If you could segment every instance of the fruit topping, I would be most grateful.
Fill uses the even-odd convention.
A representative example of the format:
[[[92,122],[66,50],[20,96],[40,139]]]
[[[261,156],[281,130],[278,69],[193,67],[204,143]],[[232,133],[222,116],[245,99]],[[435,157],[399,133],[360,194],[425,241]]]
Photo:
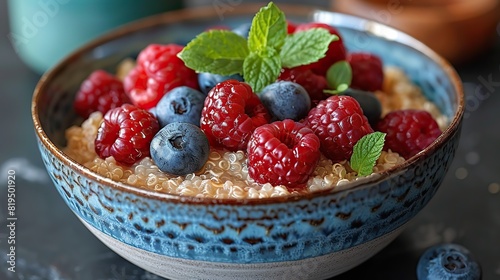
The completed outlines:
[[[153,160],[160,170],[167,173],[175,175],[185,175],[196,172],[202,169],[208,158],[210,150],[208,139],[198,126],[188,123],[169,123],[158,132],[151,141],[150,153]]]
[[[183,86],[187,86],[198,90],[198,85],[197,74],[191,69],[187,68],[182,60],[176,56],[183,48],[183,46],[172,44],[163,45],[155,44],[151,44],[141,51],[137,59],[137,64],[124,79],[125,90],[134,105],[144,109],[149,109],[155,106],[165,93],[176,87]]]
[[[252,197],[268,197],[281,192],[292,193],[333,187],[341,181],[348,181],[393,167],[424,149],[442,133],[438,124],[428,112],[416,110],[401,110],[401,100],[392,101],[396,91],[383,92],[384,72],[381,58],[373,54],[364,52],[352,52],[348,54],[337,29],[329,25],[317,22],[296,24],[286,20],[284,13],[272,1],[257,13],[251,22],[232,29],[214,26],[199,34],[184,47],[176,44],[150,44],[138,54],[137,59],[120,68],[123,81],[101,70],[96,71],[83,83],[74,103],[75,111],[86,119],[94,110],[103,112],[94,115],[94,128],[92,137],[81,138],[80,134],[89,131],[75,130],[67,135],[76,135],[71,142],[73,148],[88,147],[96,162],[102,161],[93,154],[94,149],[99,157],[115,164],[113,158],[124,168],[134,169],[146,162],[159,168],[158,173],[171,179],[190,174],[227,188],[234,186]],[[132,176],[125,182],[140,185],[145,183]],[[405,96],[408,103],[423,103],[422,99]],[[385,84],[394,79],[388,70]],[[190,181],[187,175],[174,180]],[[93,145],[88,145],[88,139],[95,139]],[[388,107],[389,103],[399,107]]]
[[[201,113],[204,105],[205,95],[199,91],[186,86],[181,86],[173,89],[165,94],[154,109],[154,114],[157,118],[161,128],[170,123],[179,122],[191,123],[199,127],[200,123]]]
[[[211,73],[203,72],[198,74],[198,82],[201,90],[206,96],[210,90],[217,84],[226,80],[232,79],[240,81],[244,81],[242,76],[238,74],[228,75],[224,76],[224,75],[213,74]]]
[[[347,96],[340,96],[334,95],[325,100],[321,101],[315,108],[311,109],[306,119],[306,123],[315,133],[319,138],[321,142],[321,150],[325,156],[333,161],[341,161],[347,159],[352,155],[353,147],[359,139],[365,135],[374,132],[371,127],[359,104],[353,97]]]
[[[441,131],[437,123],[427,111],[407,109],[408,110],[399,110],[390,112],[377,124],[376,129],[387,134],[385,144],[385,149],[390,149],[393,151],[398,153],[406,159],[410,158],[431,144],[441,133]]]
[[[297,24],[294,23],[288,20],[287,21],[287,33],[290,34],[294,33],[297,27]]]
[[[290,189],[303,187],[314,170],[320,157],[320,142],[318,138],[311,129],[303,124],[287,119],[288,120],[278,121],[258,127],[252,135],[249,142],[247,151],[248,157],[248,171],[251,178],[259,183],[270,183],[275,186],[283,185]]]
[[[286,68],[282,69],[277,81],[290,81],[301,85],[308,93],[312,104],[317,104],[321,100],[326,99],[329,95],[325,94],[324,90],[328,88],[327,82],[325,77],[320,75],[315,74],[313,71],[306,66],[300,66],[292,68]]]
[[[241,150],[245,150],[249,139],[253,131],[258,127],[269,122],[270,116],[268,112],[261,102],[259,98],[252,90],[248,84],[235,80],[228,80],[216,85],[207,95],[201,117],[200,126],[207,136],[212,146],[219,147],[224,147],[232,151]]]
[[[104,115],[103,121],[99,127],[95,141],[95,150],[99,157],[104,159],[110,156],[114,157],[116,161],[125,165],[129,165],[133,164],[138,160],[149,155],[149,151],[150,143],[153,137],[159,131],[159,125],[157,119],[149,112],[130,104],[125,104],[121,106],[110,110]]]
[[[384,80],[383,65],[381,59],[376,55],[371,53],[363,52],[352,52],[347,55],[346,60],[350,65],[352,69],[352,81],[350,86],[353,88],[373,92],[382,89],[383,81]]]
[[[278,120],[291,119],[295,121],[299,121],[307,115],[311,107],[311,100],[306,90],[300,85],[296,83],[288,81],[278,81],[265,87],[258,95],[263,104],[271,115],[273,121]]]
[[[76,95],[74,102],[74,108],[77,114],[84,118],[88,118],[90,114],[96,111],[99,111],[104,114],[109,110],[120,106],[126,103],[130,103],[130,101],[124,90],[123,83],[115,76],[103,70],[96,70],[89,75],[89,76],[81,85],[79,90]]]
[[[382,106],[378,98],[371,92],[369,92],[350,88],[345,91],[341,94],[353,97],[360,105],[363,111],[363,113],[367,118],[371,126],[375,127],[381,117],[382,111]]]

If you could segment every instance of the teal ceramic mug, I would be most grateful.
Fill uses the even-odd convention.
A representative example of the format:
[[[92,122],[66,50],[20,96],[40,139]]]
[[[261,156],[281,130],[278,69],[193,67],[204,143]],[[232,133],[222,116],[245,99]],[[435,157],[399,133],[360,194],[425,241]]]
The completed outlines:
[[[113,28],[128,22],[147,16],[182,7],[182,0],[65,0],[8,0],[9,16],[11,31],[8,36],[11,43],[20,57],[30,68],[39,73],[43,73],[65,56],[83,44]]]

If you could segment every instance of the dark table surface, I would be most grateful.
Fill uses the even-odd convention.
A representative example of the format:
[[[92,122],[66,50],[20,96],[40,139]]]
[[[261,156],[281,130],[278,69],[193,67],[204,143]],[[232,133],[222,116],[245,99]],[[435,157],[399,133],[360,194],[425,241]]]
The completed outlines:
[[[0,279],[161,279],[131,264],[107,248],[88,231],[65,205],[47,176],[37,149],[30,112],[31,96],[40,75],[33,72],[20,61],[7,38],[9,31],[5,1],[0,1],[0,123],[3,128],[0,133]],[[480,263],[483,271],[483,279],[500,279],[500,67],[500,29],[499,25],[495,46],[472,62],[456,67],[466,86],[467,105],[461,142],[454,162],[443,184],[433,199],[396,240],[370,260],[335,279],[416,279],[416,267],[419,257],[425,249],[435,244],[450,242],[461,244],[469,249]],[[7,180],[9,169],[16,173],[16,273],[8,271],[7,195]]]

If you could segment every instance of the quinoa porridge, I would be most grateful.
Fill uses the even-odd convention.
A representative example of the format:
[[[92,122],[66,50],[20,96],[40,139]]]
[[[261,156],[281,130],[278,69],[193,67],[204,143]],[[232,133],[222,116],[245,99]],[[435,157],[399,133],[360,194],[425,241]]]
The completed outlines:
[[[146,157],[130,166],[125,166],[116,162],[112,156],[102,160],[94,151],[94,140],[103,117],[103,113],[95,112],[79,126],[73,126],[66,131],[67,145],[64,150],[67,155],[94,172],[117,181],[137,187],[158,192],[188,196],[219,198],[260,198],[284,196],[300,191],[296,190],[291,191],[284,186],[273,186],[269,183],[263,184],[256,183],[248,174],[247,159],[243,151],[232,152],[220,149],[211,148],[208,160],[200,171],[184,176],[172,176],[161,171],[150,157]],[[444,130],[448,123],[447,118],[441,114],[436,106],[425,98],[420,89],[407,78],[403,71],[395,67],[385,67],[383,90],[375,93],[382,105],[382,116],[396,109],[420,109],[429,112],[439,125],[440,129]],[[339,190],[348,187],[348,183],[357,179],[356,173],[350,167],[348,161],[333,162],[322,155],[317,166],[307,182],[307,187],[300,192],[311,192],[331,188]],[[382,152],[373,169],[374,173],[389,169],[402,163],[406,160],[398,154],[389,150]]]

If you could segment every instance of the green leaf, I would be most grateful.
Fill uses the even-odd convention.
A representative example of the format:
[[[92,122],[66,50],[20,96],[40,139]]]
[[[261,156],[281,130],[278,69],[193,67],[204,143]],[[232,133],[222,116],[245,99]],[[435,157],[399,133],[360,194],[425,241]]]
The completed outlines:
[[[350,161],[351,168],[358,173],[358,176],[365,176],[369,175],[373,172],[373,168],[377,160],[380,156],[384,145],[385,139],[385,133],[379,132],[373,132],[362,137],[354,146],[352,155]]]
[[[331,66],[328,70],[326,74],[327,83],[329,87],[335,91],[334,94],[337,94],[346,90],[350,86],[352,79],[352,69],[350,65],[347,61],[343,60],[337,62]],[[324,91],[328,93],[333,93],[326,90]]]
[[[326,29],[320,28],[314,28],[308,30],[292,34],[286,37],[285,42],[281,50],[280,56],[282,57],[282,61],[283,67],[290,68],[302,65],[306,65],[317,61],[324,57],[330,43],[335,40],[338,40],[338,37],[329,33]]]
[[[331,95],[336,95],[340,94],[345,91],[349,88],[349,85],[345,84],[341,84],[336,88],[338,89],[327,89],[323,90],[324,93],[333,94]]]
[[[208,72],[223,75],[229,75],[243,72],[243,63],[249,52],[246,39],[228,30],[210,30],[199,35],[186,45],[182,51],[177,56],[183,60],[186,66],[198,72]]]
[[[278,78],[281,68],[281,60],[279,55],[277,51],[272,48],[267,48],[263,51],[259,52],[252,52],[245,60],[243,66],[243,75],[246,82],[252,87],[253,91],[257,93],[261,91],[264,87],[273,82]]]
[[[248,47],[251,52],[256,52],[263,51],[268,47],[276,49],[280,49],[283,44],[287,35],[287,24],[285,15],[272,1],[265,7],[261,8],[259,12],[254,16],[249,33],[248,42]]]

